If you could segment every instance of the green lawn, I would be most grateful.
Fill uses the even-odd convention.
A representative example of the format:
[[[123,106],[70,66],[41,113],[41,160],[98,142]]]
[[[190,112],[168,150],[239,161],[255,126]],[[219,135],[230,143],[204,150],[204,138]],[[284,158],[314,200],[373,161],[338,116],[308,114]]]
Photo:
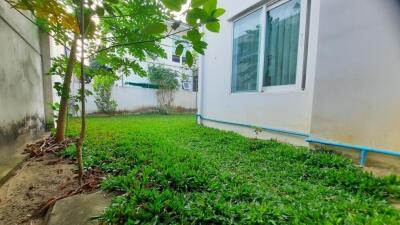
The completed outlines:
[[[144,115],[142,116],[121,116],[109,118],[89,118],[87,138],[84,151],[85,167],[99,166],[110,175],[103,184],[103,188],[118,194],[103,218],[106,224],[399,224],[400,213],[390,206],[387,199],[400,197],[400,180],[394,177],[376,178],[369,174],[362,172],[346,158],[326,152],[314,152],[309,150],[275,142],[249,139],[230,132],[225,132],[196,125],[194,116],[172,116]],[[79,130],[79,120],[71,120],[69,135],[77,135]],[[64,154],[72,156],[74,149],[68,148]]]

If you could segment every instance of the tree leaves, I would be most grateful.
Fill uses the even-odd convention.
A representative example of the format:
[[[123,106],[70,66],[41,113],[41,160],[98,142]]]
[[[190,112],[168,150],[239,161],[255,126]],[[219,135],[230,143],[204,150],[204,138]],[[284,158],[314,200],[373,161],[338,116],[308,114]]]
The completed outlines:
[[[192,4],[191,2],[193,8],[199,7],[203,5],[208,1],[210,0],[192,0]]]
[[[208,0],[208,1],[204,3],[203,8],[207,13],[211,14],[217,7],[217,0]]]
[[[175,51],[175,55],[180,56],[181,56],[184,50],[184,46],[182,44],[178,44]]]
[[[198,8],[195,8],[191,10],[187,13],[186,21],[189,25],[193,25],[191,26],[197,25],[198,20],[199,20],[203,23],[206,21],[209,16],[207,12],[202,9]]]
[[[107,3],[103,3],[104,8],[107,13],[111,15],[114,15],[114,11],[113,7],[109,4]]]
[[[221,27],[218,18],[224,14],[225,10],[217,7],[217,0],[168,0],[152,1],[132,0],[128,1],[116,0],[103,0],[101,5],[86,7],[85,12],[85,24],[88,47],[94,58],[105,58],[104,63],[128,75],[132,72],[144,74],[139,62],[146,60],[147,56],[166,57],[165,52],[160,44],[162,39],[169,35],[162,35],[170,28],[175,34],[188,30],[182,37],[184,41],[177,42],[176,55],[185,55],[187,64],[191,66],[195,60],[193,54],[197,52],[203,55],[208,44],[202,40],[204,34],[199,30],[203,25],[209,32],[219,32]],[[43,30],[47,30],[57,37],[61,37],[67,43],[70,38],[80,33],[78,24],[79,12],[71,12],[70,9],[76,8],[74,1],[46,0],[11,0],[15,3],[20,3],[17,7],[32,10]],[[180,20],[168,25],[167,21],[171,18],[170,11],[179,12],[185,16],[189,27],[182,27]],[[100,23],[95,22],[91,19],[95,14],[99,17]],[[94,39],[101,40],[100,45],[91,43]],[[103,57],[98,57],[102,50],[105,50]],[[101,45],[105,49],[97,49]],[[131,56],[128,60],[127,55]]]
[[[46,28],[55,32],[61,27],[64,29],[64,33],[60,33],[56,36],[60,36],[64,35],[62,41],[66,41],[68,39],[65,33],[66,30],[75,33],[79,34],[79,28],[78,23],[75,16],[67,11],[65,7],[56,0],[45,0],[47,1],[39,0],[12,0],[11,2],[15,8],[20,9],[26,10],[30,10],[36,17],[41,19],[41,24],[47,27]]]
[[[173,11],[181,11],[182,7],[186,2],[186,0],[161,0],[162,3],[169,9]]]
[[[220,23],[218,22],[210,22],[212,23],[207,23],[206,26],[207,29],[212,32],[218,33],[220,30]]]
[[[222,16],[225,12],[225,10],[221,8],[217,8],[217,0],[192,0],[192,8],[187,12],[186,21],[190,26],[194,26],[205,25],[208,30],[212,32],[216,32],[216,33],[220,31],[220,25],[219,20],[218,18]]]
[[[146,35],[150,35],[159,34],[163,33],[167,31],[167,26],[164,24],[160,22],[157,22],[153,23],[146,25],[144,29],[142,30],[142,34]]]
[[[186,51],[186,63],[187,63],[189,67],[193,66],[194,61],[192,53],[190,51]]]
[[[226,11],[227,10],[220,8],[215,9],[212,13],[213,17],[217,18],[223,15]]]

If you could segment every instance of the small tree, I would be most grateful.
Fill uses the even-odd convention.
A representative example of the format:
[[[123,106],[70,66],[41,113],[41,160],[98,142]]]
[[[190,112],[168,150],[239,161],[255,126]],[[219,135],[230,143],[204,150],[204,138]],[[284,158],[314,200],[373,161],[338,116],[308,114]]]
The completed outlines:
[[[106,76],[104,77],[96,76],[94,79],[93,85],[93,89],[95,94],[95,103],[99,110],[103,113],[110,115],[114,114],[118,106],[116,101],[112,99],[112,88],[114,84],[115,80],[113,77]]]
[[[157,97],[158,106],[160,113],[168,114],[172,105],[174,98],[174,94],[179,86],[179,80],[178,82],[179,73],[173,70],[160,66],[150,66],[148,72],[149,80],[154,84],[158,86],[158,89],[156,93]]]
[[[79,181],[81,185],[83,174],[82,149],[86,132],[85,99],[86,92],[85,87],[85,59],[94,59],[99,63],[110,67],[115,71],[119,70],[127,76],[132,72],[143,76],[147,74],[140,65],[150,55],[167,57],[161,46],[161,40],[186,31],[186,35],[182,36],[183,40],[176,41],[176,55],[181,56],[185,49],[186,43],[192,46],[193,51],[203,54],[207,46],[200,28],[204,27],[209,31],[218,33],[220,29],[219,17],[226,13],[224,9],[217,7],[217,0],[128,0],[20,0],[7,0],[16,9],[29,10],[36,18],[34,23],[42,30],[53,36],[58,44],[64,44],[70,47],[70,52],[61,89],[61,97],[59,115],[57,122],[56,141],[61,142],[65,137],[67,107],[72,76],[75,72],[80,79],[81,125],[81,131],[77,146],[77,150],[79,173]],[[169,28],[165,23],[172,18],[174,13],[186,18],[189,28],[177,31],[182,22],[176,21]],[[192,51],[187,50],[185,54],[186,62],[189,66],[193,66],[193,56]],[[74,69],[77,62],[78,50],[80,50],[80,58],[81,66],[79,75]],[[80,49],[78,49],[78,40],[80,40]]]

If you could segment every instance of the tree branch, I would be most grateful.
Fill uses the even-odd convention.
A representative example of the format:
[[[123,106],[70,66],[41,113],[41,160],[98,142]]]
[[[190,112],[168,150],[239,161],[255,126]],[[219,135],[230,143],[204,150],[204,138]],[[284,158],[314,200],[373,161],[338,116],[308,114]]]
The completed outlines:
[[[150,40],[139,41],[135,42],[130,42],[118,44],[112,45],[108,47],[101,49],[95,52],[95,53],[99,53],[105,51],[107,51],[111,49],[121,47],[138,44],[150,43],[161,40],[165,38],[167,38],[177,34],[191,30],[193,28],[189,28],[176,32],[172,33],[170,32],[166,35],[161,37]]]

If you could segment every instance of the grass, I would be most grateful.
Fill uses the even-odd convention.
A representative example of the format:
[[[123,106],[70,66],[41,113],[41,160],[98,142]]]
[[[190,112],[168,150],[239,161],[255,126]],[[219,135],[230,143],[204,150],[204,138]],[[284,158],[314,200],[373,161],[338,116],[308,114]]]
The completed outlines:
[[[122,116],[107,118],[89,117],[87,139],[84,149],[85,167],[100,167],[110,175],[101,186],[108,191],[119,193],[102,218],[105,224],[399,224],[400,214],[388,202],[388,198],[400,198],[400,180],[395,177],[377,178],[356,168],[349,159],[328,152],[314,151],[272,141],[265,141],[249,139],[230,132],[225,132],[196,125],[194,116],[174,116],[145,115],[141,116]],[[71,120],[69,136],[79,135],[79,120]],[[73,157],[75,149],[69,148],[62,154]]]

